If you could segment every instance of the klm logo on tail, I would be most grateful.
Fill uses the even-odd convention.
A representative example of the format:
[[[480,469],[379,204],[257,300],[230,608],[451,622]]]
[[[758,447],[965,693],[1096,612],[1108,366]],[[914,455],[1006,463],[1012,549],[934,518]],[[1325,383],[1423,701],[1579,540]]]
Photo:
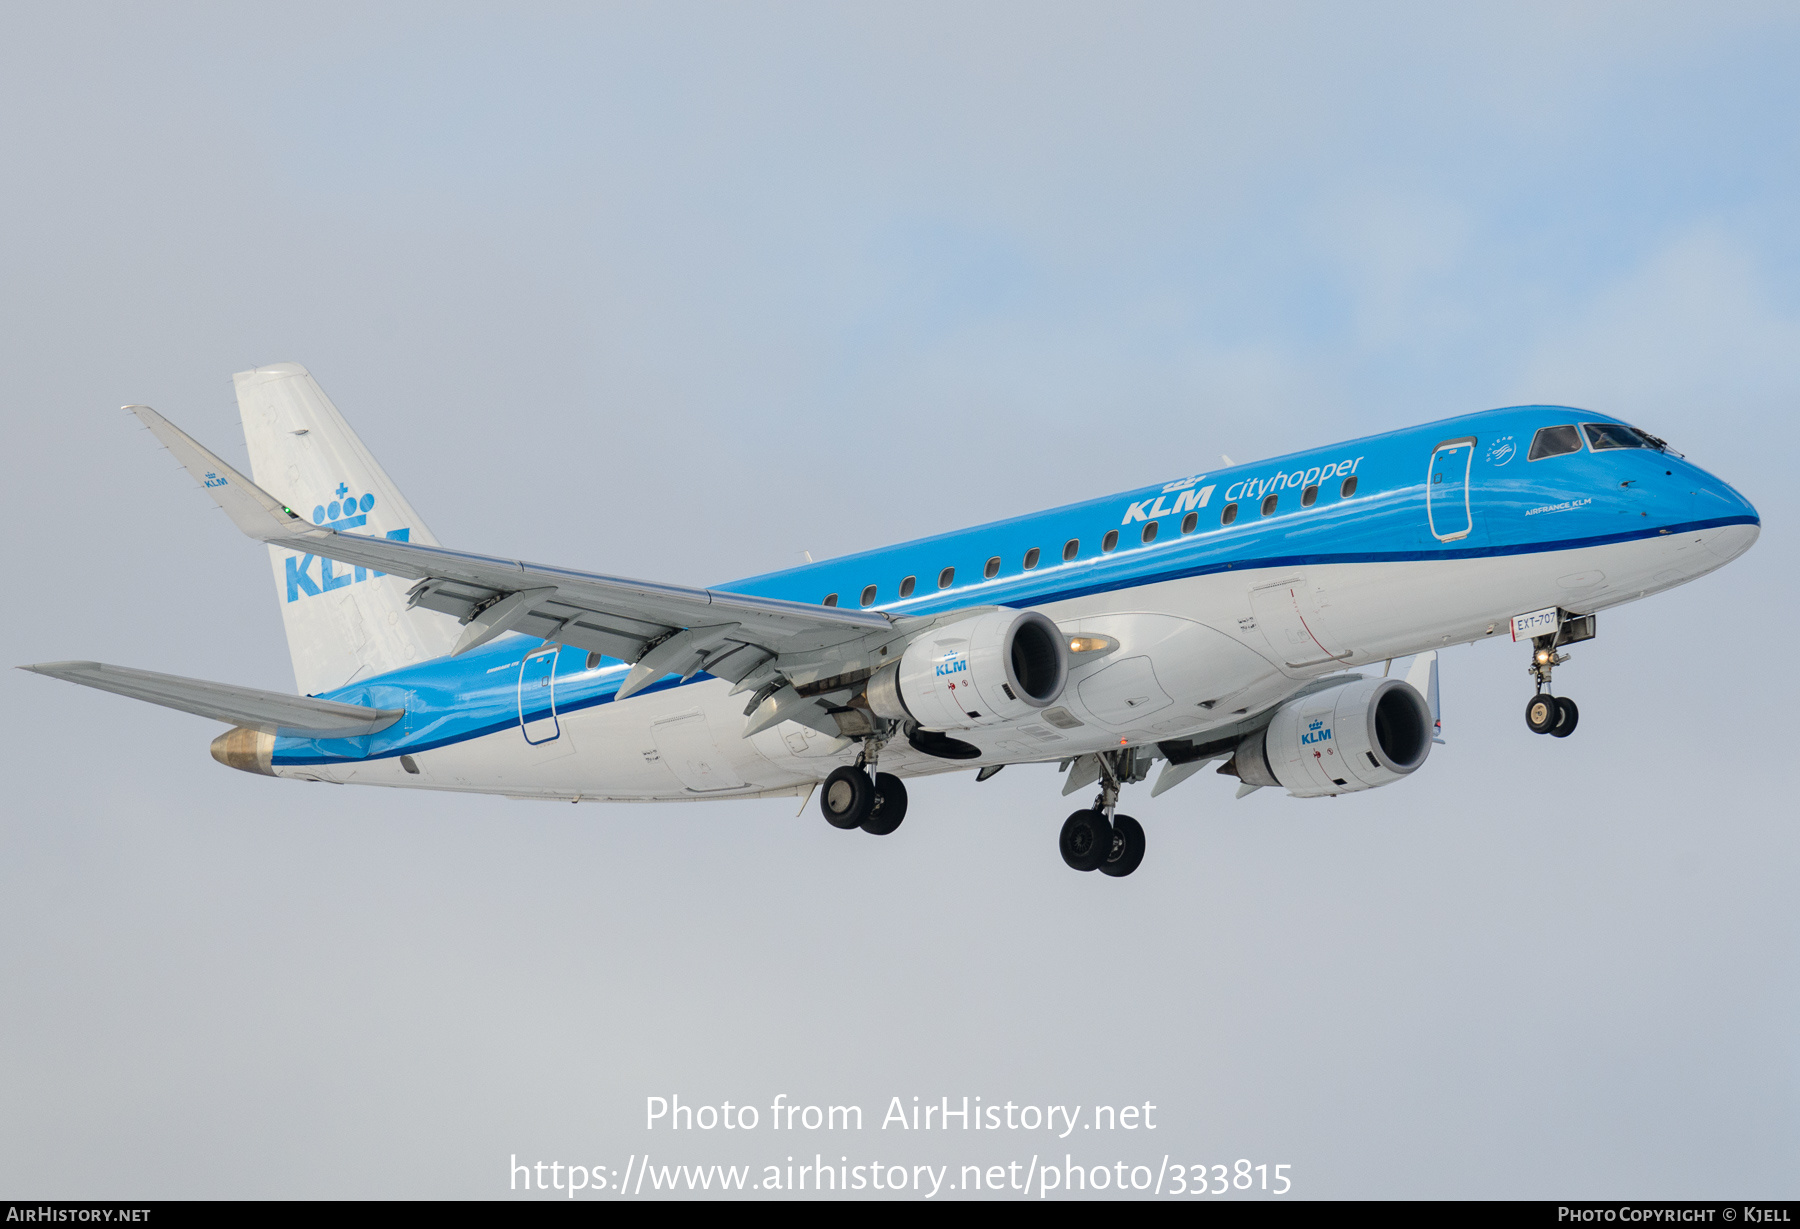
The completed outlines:
[[[357,566],[343,573],[334,572],[333,560],[307,554],[300,556],[289,556],[285,561],[286,601],[292,603],[303,597],[316,596],[386,574]],[[312,516],[314,524],[337,531],[363,528],[376,501],[372,492],[353,497],[347,484],[339,482],[330,502],[315,507]],[[402,542],[410,540],[410,527],[385,532],[385,538]],[[312,572],[316,560],[317,580]]]
[[[339,531],[365,526],[369,512],[375,504],[375,495],[365,493],[359,498],[349,495],[349,487],[340,481],[330,503],[316,506],[312,515],[312,522],[323,527]]]

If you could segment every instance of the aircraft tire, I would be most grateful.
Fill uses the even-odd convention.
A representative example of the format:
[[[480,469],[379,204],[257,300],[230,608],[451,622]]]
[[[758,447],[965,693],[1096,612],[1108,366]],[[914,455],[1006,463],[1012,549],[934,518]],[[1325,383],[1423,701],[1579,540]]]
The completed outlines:
[[[874,802],[870,813],[860,826],[864,832],[879,836],[889,835],[899,827],[905,816],[908,802],[907,792],[902,781],[892,774],[877,773],[874,784]]]
[[[859,828],[870,815],[874,806],[875,787],[864,770],[857,767],[845,766],[835,770],[826,778],[821,791],[820,806],[825,818],[834,827],[845,830]]]
[[[1566,697],[1558,697],[1558,723],[1548,732],[1554,737],[1565,738],[1573,733],[1579,721],[1579,710],[1574,701]]]
[[[1526,722],[1532,733],[1545,734],[1552,732],[1562,718],[1561,705],[1557,698],[1546,693],[1540,693],[1533,696],[1526,709]]]
[[[1106,859],[1096,868],[1104,874],[1113,877],[1124,877],[1133,873],[1141,863],[1145,854],[1146,842],[1144,831],[1138,821],[1129,816],[1116,814],[1113,819],[1114,841]]]
[[[1073,869],[1086,872],[1098,868],[1112,850],[1112,832],[1103,813],[1096,810],[1085,810],[1072,813],[1065,822],[1059,836],[1059,849],[1066,864]]]

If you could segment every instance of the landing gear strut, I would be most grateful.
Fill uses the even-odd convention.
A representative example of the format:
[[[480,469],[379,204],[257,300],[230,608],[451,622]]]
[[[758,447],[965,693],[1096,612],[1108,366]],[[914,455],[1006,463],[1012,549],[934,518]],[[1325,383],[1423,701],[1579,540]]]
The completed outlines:
[[[846,830],[859,828],[873,835],[887,836],[899,827],[905,816],[908,800],[904,784],[897,776],[876,771],[878,755],[885,740],[873,735],[865,739],[863,752],[855,765],[838,768],[826,778],[821,793],[821,811],[832,826]]]
[[[1526,709],[1526,722],[1532,732],[1565,738],[1574,732],[1579,720],[1579,710],[1573,700],[1551,694],[1553,667],[1568,661],[1568,655],[1558,652],[1561,630],[1557,634],[1535,637],[1532,662],[1528,669],[1535,682],[1536,690]]]
[[[1116,814],[1123,770],[1127,771],[1130,752],[1100,752],[1101,790],[1092,808],[1071,814],[1063,825],[1059,838],[1059,849],[1066,864],[1078,871],[1098,870],[1111,877],[1124,877],[1134,872],[1142,862],[1146,846],[1144,830],[1133,817]]]

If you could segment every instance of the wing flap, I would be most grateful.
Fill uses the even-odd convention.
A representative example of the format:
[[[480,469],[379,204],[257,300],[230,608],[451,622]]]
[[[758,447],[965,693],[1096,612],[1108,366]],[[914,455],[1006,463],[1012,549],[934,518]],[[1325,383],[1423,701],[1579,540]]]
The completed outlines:
[[[69,661],[26,665],[21,669],[271,734],[309,738],[344,738],[371,734],[390,726],[404,715],[404,709],[378,709],[89,661]]]

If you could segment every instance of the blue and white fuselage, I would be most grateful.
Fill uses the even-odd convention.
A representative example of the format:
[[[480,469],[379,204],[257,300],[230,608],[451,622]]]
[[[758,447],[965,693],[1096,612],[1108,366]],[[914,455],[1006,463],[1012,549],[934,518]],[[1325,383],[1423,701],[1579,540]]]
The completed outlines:
[[[1527,641],[1536,688],[1525,713],[1533,732],[1570,736],[1580,710],[1550,685],[1564,645],[1594,637],[1597,612],[1692,580],[1743,553],[1759,535],[1759,516],[1745,497],[1644,432],[1607,416],[1552,405],[1498,409],[1226,469],[1184,472],[1151,487],[701,590],[443,548],[302,366],[280,363],[235,376],[254,481],[147,407],[132,408],[244,533],[267,544],[300,696],[89,662],[49,662],[29,669],[228,722],[212,753],[228,766],[279,777],[569,800],[666,801],[818,792],[826,820],[885,836],[906,814],[905,777],[969,767],[1058,762],[1066,795],[1091,783],[1099,797],[1064,823],[1059,848],[1070,867],[1128,876],[1144,856],[1143,828],[1116,810],[1120,791],[1164,763],[1155,794],[1215,762],[1245,790],[1274,786],[1310,798],[1393,784],[1422,766],[1438,731],[1436,649],[1498,637]],[[1414,656],[1405,681],[1358,667]]]
[[[1118,646],[1088,662],[1074,654],[1056,725],[1041,717],[958,733],[982,755],[962,764],[897,746],[884,752],[882,768],[903,776],[976,765],[1067,759],[1086,753],[1194,739],[1257,717],[1322,674],[1509,633],[1511,616],[1546,607],[1587,615],[1692,580],[1744,552],[1759,534],[1757,511],[1729,485],[1673,453],[1643,446],[1596,450],[1582,433],[1575,451],[1528,460],[1532,440],[1544,427],[1623,423],[1587,411],[1537,406],[1488,411],[1246,465],[1179,476],[1165,484],[722,585],[732,593],[926,616],[986,605],[1039,609],[1069,634],[1110,637]],[[328,699],[406,712],[404,720],[369,736],[339,739],[278,738],[271,759],[278,776],[560,798],[651,801],[797,792],[856,756],[857,746],[790,722],[743,739],[744,697],[707,673],[665,678],[621,703],[614,699],[630,663],[511,634],[472,652],[390,671],[326,693]]]

